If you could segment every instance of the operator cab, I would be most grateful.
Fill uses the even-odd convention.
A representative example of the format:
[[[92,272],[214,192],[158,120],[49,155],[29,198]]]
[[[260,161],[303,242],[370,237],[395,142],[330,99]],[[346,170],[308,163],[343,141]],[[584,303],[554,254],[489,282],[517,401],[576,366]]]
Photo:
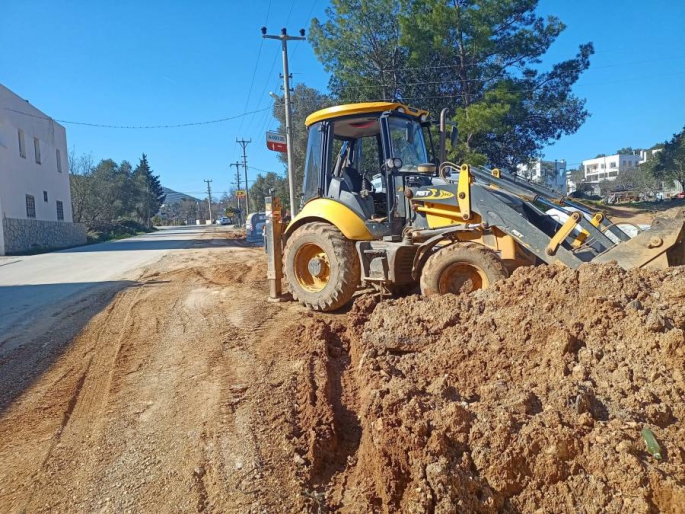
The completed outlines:
[[[378,237],[400,233],[405,225],[409,207],[403,192],[407,186],[428,185],[435,170],[435,157],[426,111],[418,111],[398,103],[379,102],[375,103],[343,105],[322,110],[309,116],[306,121],[309,131],[302,199],[305,203],[314,198],[322,197],[338,201],[351,209],[364,220],[371,233]]]

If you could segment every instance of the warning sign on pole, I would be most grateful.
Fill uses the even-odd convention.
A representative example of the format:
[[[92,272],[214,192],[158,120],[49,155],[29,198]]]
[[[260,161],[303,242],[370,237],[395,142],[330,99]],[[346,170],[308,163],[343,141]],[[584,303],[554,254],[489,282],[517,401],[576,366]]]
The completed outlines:
[[[287,145],[285,136],[280,134],[276,132],[268,131],[266,135],[267,148],[270,150],[284,153],[287,152]]]
[[[242,198],[246,197],[246,191],[244,190],[236,190],[235,192],[235,196],[238,198]]]

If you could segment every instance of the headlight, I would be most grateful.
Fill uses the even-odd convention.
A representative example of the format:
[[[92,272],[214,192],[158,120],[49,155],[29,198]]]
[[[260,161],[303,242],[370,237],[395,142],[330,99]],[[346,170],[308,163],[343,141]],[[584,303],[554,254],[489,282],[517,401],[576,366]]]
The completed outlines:
[[[402,167],[402,161],[400,158],[394,157],[396,158],[390,158],[386,160],[386,167],[389,169],[397,168],[398,169]]]
[[[397,112],[401,113],[405,113],[406,112],[404,108],[400,107],[396,108]]]

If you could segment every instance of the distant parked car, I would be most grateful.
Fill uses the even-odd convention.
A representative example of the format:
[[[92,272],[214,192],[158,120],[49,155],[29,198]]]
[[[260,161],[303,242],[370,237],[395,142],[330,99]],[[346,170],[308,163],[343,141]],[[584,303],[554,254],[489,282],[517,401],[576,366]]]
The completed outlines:
[[[218,221],[219,224],[222,225],[230,225],[232,222],[230,218],[226,217],[220,217]]]
[[[671,198],[675,199],[685,199],[685,191],[678,193]]]
[[[263,245],[264,243],[263,232],[263,228],[266,222],[266,216],[264,212],[255,212],[257,213],[252,213],[248,216],[246,226],[246,238],[247,242]]]

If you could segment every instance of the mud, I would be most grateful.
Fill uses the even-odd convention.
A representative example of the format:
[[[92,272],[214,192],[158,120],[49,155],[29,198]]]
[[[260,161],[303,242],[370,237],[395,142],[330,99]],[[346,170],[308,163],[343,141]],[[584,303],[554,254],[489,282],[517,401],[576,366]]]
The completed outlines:
[[[71,307],[57,318],[48,341],[41,334],[0,361],[0,397],[17,396],[16,401],[0,403],[0,512],[258,512],[301,511],[306,508],[293,447],[295,379],[288,343],[299,316],[297,304],[275,305],[267,303],[266,265],[263,250],[232,243],[228,244],[214,234],[197,249],[179,251],[140,271],[132,285],[112,298],[92,299],[91,319],[75,338],[67,329],[73,320]],[[44,363],[29,381],[22,378],[32,371],[22,363],[33,361]],[[26,389],[20,394],[16,391],[17,383]]]
[[[360,295],[349,313],[313,314],[295,303],[268,303],[264,250],[212,234],[194,248],[177,252],[140,271],[127,289],[91,298],[88,310],[66,305],[47,334],[39,334],[0,360],[0,512],[416,512],[682,512],[685,504],[685,378],[685,269],[625,272],[611,265],[570,270],[547,267],[520,270],[490,290],[470,295],[388,300],[379,303],[372,295]],[[663,461],[647,454],[639,430],[650,426],[662,448]],[[71,330],[76,315],[84,317],[79,334]]]
[[[588,266],[576,271],[551,267],[521,269],[492,289],[469,295],[402,299],[375,304],[369,297],[357,301],[346,324],[313,321],[299,337],[311,353],[312,371],[300,395],[306,399],[300,412],[301,450],[308,460],[310,485],[320,491],[327,507],[339,512],[683,512],[685,501],[685,466],[684,391],[685,267],[664,271],[624,271],[612,265]],[[639,431],[646,426],[652,429],[665,455],[659,462],[647,453]]]

